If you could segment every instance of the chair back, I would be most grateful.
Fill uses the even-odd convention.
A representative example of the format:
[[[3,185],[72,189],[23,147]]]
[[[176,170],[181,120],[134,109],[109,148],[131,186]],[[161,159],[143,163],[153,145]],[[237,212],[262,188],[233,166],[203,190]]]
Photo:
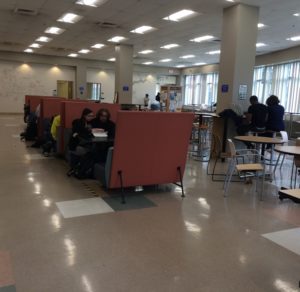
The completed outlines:
[[[285,131],[280,131],[281,139],[283,140],[284,144],[288,144],[289,140],[288,133]]]
[[[229,153],[231,158],[232,157],[236,156],[236,149],[234,144],[232,140],[233,139],[227,139],[229,148]]]

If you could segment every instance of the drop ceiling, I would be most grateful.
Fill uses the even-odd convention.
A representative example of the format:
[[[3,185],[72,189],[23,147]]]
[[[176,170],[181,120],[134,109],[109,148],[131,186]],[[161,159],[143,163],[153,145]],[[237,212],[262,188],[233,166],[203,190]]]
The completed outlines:
[[[40,36],[50,36],[54,40],[44,44],[42,48],[33,50],[35,54],[58,56],[67,56],[71,53],[76,53],[82,49],[90,49],[93,44],[100,43],[106,44],[104,48],[98,50],[94,49],[88,54],[79,54],[79,58],[94,60],[107,60],[114,57],[114,45],[106,41],[117,34],[127,38],[123,43],[133,45],[135,53],[134,63],[139,64],[151,61],[153,65],[164,66],[190,65],[203,62],[210,64],[219,62],[219,55],[209,56],[206,52],[220,49],[220,42],[222,26],[222,12],[224,8],[234,4],[221,0],[108,0],[97,8],[79,5],[75,4],[76,0],[0,0],[0,50],[18,52],[22,52],[32,44]],[[295,46],[300,43],[288,41],[289,37],[300,35],[300,18],[292,15],[300,11],[300,0],[242,0],[243,3],[260,7],[260,22],[267,26],[258,32],[258,41],[268,45],[258,49],[258,55]],[[164,17],[182,9],[190,9],[200,13],[196,16],[180,22],[172,22],[163,20]],[[66,12],[71,12],[82,16],[81,20],[74,24],[56,22]],[[152,26],[157,29],[143,35],[130,33],[130,31],[142,25]],[[66,30],[62,34],[51,36],[44,33],[45,29],[52,26],[57,26]],[[216,38],[211,41],[200,43],[193,43],[188,40],[205,35],[212,35]],[[179,47],[169,50],[164,50],[159,47],[175,42]],[[15,13],[16,9],[32,10],[32,15],[26,15]],[[148,55],[142,55],[137,52],[150,49],[155,52]],[[183,60],[180,57],[186,55],[195,55],[195,58]],[[159,63],[160,59],[173,59],[168,63]]]

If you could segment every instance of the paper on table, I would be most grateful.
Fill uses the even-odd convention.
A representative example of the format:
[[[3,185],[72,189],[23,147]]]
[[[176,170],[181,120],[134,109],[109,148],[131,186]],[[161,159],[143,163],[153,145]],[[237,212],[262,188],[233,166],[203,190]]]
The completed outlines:
[[[94,137],[98,138],[102,138],[103,136],[103,138],[108,137],[108,136],[107,132],[95,132],[93,133]]]

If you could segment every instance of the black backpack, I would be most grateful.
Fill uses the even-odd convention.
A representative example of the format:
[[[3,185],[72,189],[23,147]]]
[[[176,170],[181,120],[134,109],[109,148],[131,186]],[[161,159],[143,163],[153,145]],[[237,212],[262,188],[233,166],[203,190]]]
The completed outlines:
[[[79,179],[86,179],[93,178],[94,171],[95,159],[92,153],[87,153],[87,154],[81,157],[79,162],[74,168],[74,176]]]

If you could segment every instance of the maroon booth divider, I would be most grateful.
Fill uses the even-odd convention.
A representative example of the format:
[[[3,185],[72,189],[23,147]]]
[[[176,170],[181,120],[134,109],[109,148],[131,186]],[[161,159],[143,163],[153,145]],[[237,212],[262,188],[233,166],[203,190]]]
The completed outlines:
[[[123,187],[129,187],[141,185],[145,186],[149,185],[173,183],[180,182],[180,178],[179,167],[182,174],[184,173],[190,136],[194,117],[193,113],[168,113],[146,112],[129,112],[121,111],[118,113],[111,174],[109,188],[121,188],[120,173],[122,174],[123,182]]]

